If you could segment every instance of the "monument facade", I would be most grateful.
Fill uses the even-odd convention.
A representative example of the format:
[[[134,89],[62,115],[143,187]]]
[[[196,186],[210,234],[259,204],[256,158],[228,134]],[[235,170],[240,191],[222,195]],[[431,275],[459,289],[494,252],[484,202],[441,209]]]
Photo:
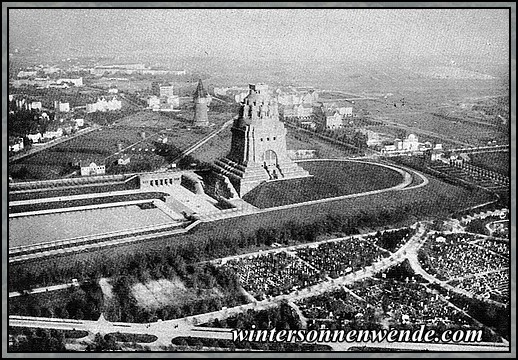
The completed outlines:
[[[289,179],[308,176],[308,172],[292,161],[288,156],[286,146],[286,135],[287,131],[283,123],[279,120],[278,105],[269,95],[267,85],[261,84],[249,84],[249,93],[242,102],[239,115],[235,120],[231,129],[232,134],[231,147],[229,154],[224,158],[215,161],[214,166],[218,172],[228,177],[240,196],[242,196],[264,181]]]

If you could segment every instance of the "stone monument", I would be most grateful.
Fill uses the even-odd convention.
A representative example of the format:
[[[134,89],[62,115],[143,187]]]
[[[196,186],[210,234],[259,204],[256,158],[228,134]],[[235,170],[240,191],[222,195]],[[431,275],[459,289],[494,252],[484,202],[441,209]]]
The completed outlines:
[[[267,181],[290,179],[309,176],[308,172],[292,161],[287,155],[286,142],[286,135],[287,131],[283,123],[279,120],[278,105],[269,95],[267,85],[261,84],[250,84],[248,94],[241,104],[239,115],[235,120],[231,129],[232,134],[231,147],[229,154],[225,158],[214,161],[215,170],[221,174],[227,176],[241,197],[261,183]]]

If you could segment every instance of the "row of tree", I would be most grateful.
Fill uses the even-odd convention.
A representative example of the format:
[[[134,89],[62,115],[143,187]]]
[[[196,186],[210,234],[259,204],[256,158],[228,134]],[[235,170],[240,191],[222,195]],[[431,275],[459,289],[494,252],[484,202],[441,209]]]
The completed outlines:
[[[330,214],[322,219],[307,223],[291,221],[276,226],[266,227],[258,227],[256,231],[249,233],[240,232],[235,235],[218,237],[208,236],[192,241],[180,242],[173,247],[167,247],[162,250],[145,250],[135,253],[122,253],[116,259],[107,257],[88,263],[73,263],[69,266],[61,264],[49,265],[44,268],[17,266],[10,269],[9,284],[10,291],[26,290],[33,287],[64,283],[73,278],[77,278],[81,280],[94,280],[104,277],[112,277],[120,275],[129,275],[138,279],[143,277],[144,270],[151,274],[162,274],[166,276],[173,271],[182,276],[183,268],[188,264],[232,255],[243,249],[251,251],[254,247],[267,246],[277,243],[291,245],[316,241],[320,235],[336,233],[345,235],[358,234],[360,228],[381,226],[391,223],[397,223],[408,218],[409,214],[396,206],[373,211],[360,210],[354,217],[347,214]],[[165,264],[174,264],[181,261],[182,266],[178,265],[165,266]]]
[[[9,302],[9,313],[19,315],[41,317],[72,318],[82,320],[97,320],[100,316],[103,305],[103,300],[101,290],[98,284],[92,283],[90,284],[84,284],[79,288],[72,287],[64,291],[32,295],[29,293],[16,298],[12,298]]]
[[[65,336],[63,332],[57,330],[27,329],[21,334],[14,334],[9,330],[9,334],[13,336],[13,341],[9,345],[9,352],[21,352],[25,353],[34,352],[46,352],[50,353],[66,351],[65,344]]]
[[[8,124],[9,134],[15,136],[19,136],[24,137],[28,134],[32,134],[37,132],[44,133],[47,129],[48,125],[54,120],[55,113],[47,113],[49,117],[47,118],[42,118],[40,111],[33,109],[31,110],[17,110],[12,113],[8,114]]]

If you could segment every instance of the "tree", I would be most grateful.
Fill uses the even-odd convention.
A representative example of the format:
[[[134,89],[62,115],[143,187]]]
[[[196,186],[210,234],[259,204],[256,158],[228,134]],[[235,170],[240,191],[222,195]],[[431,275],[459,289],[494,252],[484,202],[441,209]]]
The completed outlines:
[[[94,340],[92,344],[88,345],[87,350],[88,351],[112,351],[119,350],[120,348],[115,339],[112,335],[108,334],[103,337],[100,333],[97,333],[94,338]]]

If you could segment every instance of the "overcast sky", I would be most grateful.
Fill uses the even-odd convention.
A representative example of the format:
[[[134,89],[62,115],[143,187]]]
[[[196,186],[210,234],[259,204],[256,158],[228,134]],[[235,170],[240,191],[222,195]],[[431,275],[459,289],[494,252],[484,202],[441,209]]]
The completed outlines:
[[[124,55],[128,53],[153,53],[176,54],[180,56],[207,56],[276,59],[293,59],[304,58],[323,61],[329,59],[387,61],[434,55],[441,57],[475,57],[500,62],[507,62],[509,38],[508,9],[419,9],[271,9],[168,9],[24,9],[9,11],[9,33],[10,49],[29,44],[43,49],[50,47],[66,56],[73,49],[78,49],[86,54]]]

